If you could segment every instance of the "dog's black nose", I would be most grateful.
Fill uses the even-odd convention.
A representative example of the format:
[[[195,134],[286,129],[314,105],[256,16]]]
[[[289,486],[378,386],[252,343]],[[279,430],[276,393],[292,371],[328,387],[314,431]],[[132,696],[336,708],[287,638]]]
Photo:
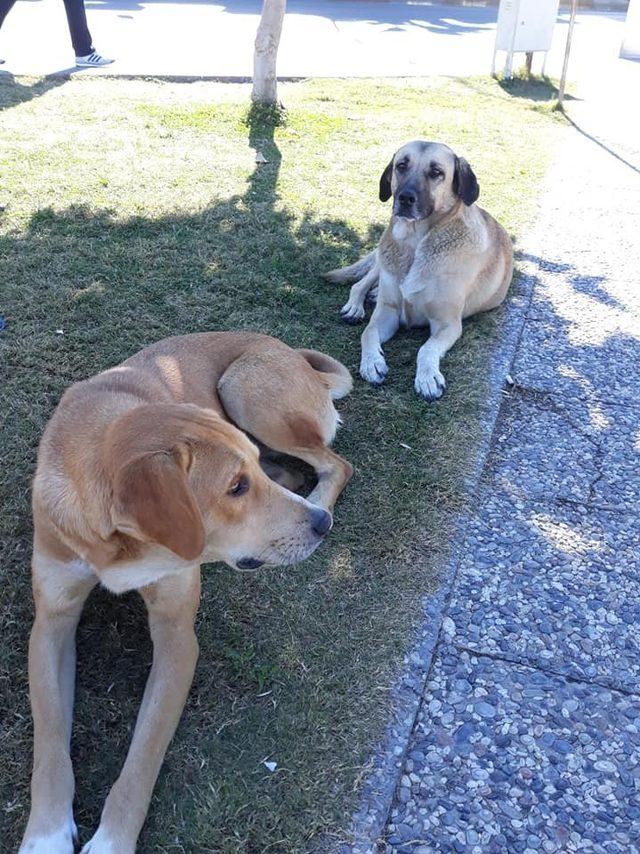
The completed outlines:
[[[311,513],[311,525],[314,532],[319,536],[323,536],[331,529],[333,521],[331,514],[322,508],[314,508]]]
[[[400,193],[398,197],[400,203],[408,206],[414,204],[416,201],[416,197],[414,193],[410,191],[405,190]]]
[[[240,559],[236,563],[237,569],[247,570],[256,569],[262,566],[264,562],[255,558],[248,557]]]

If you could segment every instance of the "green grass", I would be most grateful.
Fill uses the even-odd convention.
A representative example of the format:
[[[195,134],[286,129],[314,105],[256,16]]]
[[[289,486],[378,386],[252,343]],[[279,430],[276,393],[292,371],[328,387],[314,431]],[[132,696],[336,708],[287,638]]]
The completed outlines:
[[[1,311],[8,325],[0,335],[1,385],[0,646],[0,809],[3,850],[14,850],[27,815],[31,730],[27,696],[26,647],[31,616],[29,487],[39,434],[67,385],[118,362],[148,343],[171,334],[222,328],[253,328],[273,333],[293,345],[324,349],[357,371],[360,332],[340,324],[338,312],[347,290],[322,283],[319,272],[351,261],[374,244],[390,211],[376,199],[378,177],[396,147],[414,136],[446,141],[474,165],[481,187],[481,202],[517,236],[525,228],[560,125],[532,93],[514,96],[491,81],[319,81],[281,86],[288,113],[278,127],[248,115],[247,86],[77,80],[0,82],[0,261]],[[353,395],[339,405],[344,421],[336,449],[355,464],[357,474],[336,508],[336,528],[318,554],[296,569],[274,569],[248,578],[219,565],[205,568],[198,627],[202,655],[183,719],[165,762],[141,839],[140,852],[302,852],[344,837],[370,751],[385,727],[390,687],[411,637],[421,597],[435,588],[455,515],[464,503],[463,477],[473,459],[487,395],[486,359],[500,332],[500,310],[472,322],[444,364],[450,390],[438,405],[428,405],[413,394],[414,359],[425,332],[400,333],[386,348],[391,371],[387,386],[375,391],[358,380]],[[103,799],[125,756],[152,653],[138,596],[117,598],[97,590],[88,603],[78,634],[78,684],[73,746],[77,783],[76,815],[83,840],[96,827]],[[273,774],[261,762],[266,759],[278,762]],[[255,167],[257,149],[269,163]]]

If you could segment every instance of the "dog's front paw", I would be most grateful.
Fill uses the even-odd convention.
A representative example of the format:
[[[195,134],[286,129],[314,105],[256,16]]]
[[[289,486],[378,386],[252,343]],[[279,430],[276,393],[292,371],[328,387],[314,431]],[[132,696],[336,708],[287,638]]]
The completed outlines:
[[[134,854],[135,850],[135,841],[129,845],[120,840],[114,840],[108,832],[101,826],[81,850],[80,854]]]
[[[426,366],[423,368],[419,368],[416,374],[415,383],[415,389],[417,393],[429,401],[433,401],[439,399],[442,395],[446,387],[446,383],[443,375],[437,368]]]
[[[73,854],[78,837],[77,828],[70,809],[63,824],[56,829],[45,833],[37,832],[30,832],[30,827],[28,827],[18,854]]]
[[[343,321],[351,325],[359,323],[364,319],[365,313],[364,306],[359,303],[353,302],[350,300],[341,308],[341,317]]]
[[[375,386],[381,385],[386,379],[388,372],[388,367],[382,353],[378,353],[363,355],[360,367],[360,374],[363,379]]]

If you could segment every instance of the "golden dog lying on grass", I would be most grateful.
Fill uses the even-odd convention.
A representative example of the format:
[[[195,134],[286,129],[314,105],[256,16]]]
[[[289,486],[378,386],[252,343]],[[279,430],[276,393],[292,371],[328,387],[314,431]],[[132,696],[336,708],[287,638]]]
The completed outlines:
[[[69,753],[75,676],[75,632],[87,595],[98,582],[116,593],[138,589],[147,606],[154,650],[153,663],[126,762],[106,801],[98,830],[83,850],[92,854],[127,854],[134,851],[162,761],[186,700],[199,652],[193,625],[199,601],[201,562],[222,561],[240,569],[254,569],[265,563],[285,566],[307,558],[319,545],[332,524],[331,508],[352,474],[352,466],[328,448],[340,422],[332,401],[349,393],[353,384],[349,372],[337,361],[317,351],[295,350],[268,336],[249,333],[204,333],[166,339],[139,352],[122,364],[68,389],[42,436],[33,490],[34,535],[33,580],[36,615],[29,646],[29,678],[34,727],[34,757],[31,812],[21,848],[22,854],[72,854],[76,832],[72,811],[74,779]],[[258,449],[245,432],[269,448],[300,458],[314,467],[319,481],[307,500],[268,478],[260,465]]]

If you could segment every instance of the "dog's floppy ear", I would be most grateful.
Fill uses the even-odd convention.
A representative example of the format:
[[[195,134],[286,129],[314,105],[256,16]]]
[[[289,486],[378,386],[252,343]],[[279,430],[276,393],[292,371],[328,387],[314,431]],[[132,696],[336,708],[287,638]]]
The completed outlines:
[[[202,517],[186,478],[185,461],[188,451],[176,448],[171,453],[158,453],[133,461],[120,472],[114,485],[114,521],[118,530],[141,541],[160,544],[185,560],[193,560],[201,554],[204,548],[205,535]]]
[[[192,459],[192,443],[206,436],[216,424],[217,415],[195,406],[175,404],[141,405],[123,415],[110,426],[104,446],[105,464],[112,483],[112,502],[111,513],[114,529],[141,542],[160,544],[186,560],[193,560],[202,553],[206,541],[202,517],[187,477]]]
[[[390,198],[392,193],[391,188],[391,182],[394,158],[392,158],[380,177],[379,188],[379,197],[382,202],[386,202]]]
[[[468,207],[476,202],[479,196],[479,185],[475,175],[469,164],[464,158],[455,156],[455,168],[453,180],[453,191]]]

